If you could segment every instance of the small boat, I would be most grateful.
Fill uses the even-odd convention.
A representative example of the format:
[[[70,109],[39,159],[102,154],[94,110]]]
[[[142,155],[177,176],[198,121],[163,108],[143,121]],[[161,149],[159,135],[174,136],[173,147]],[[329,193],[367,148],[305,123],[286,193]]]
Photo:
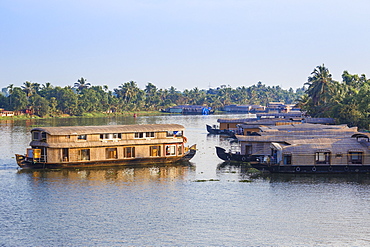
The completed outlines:
[[[216,153],[219,158],[225,161],[233,161],[244,162],[248,162],[251,160],[251,156],[250,155],[240,154],[240,152],[225,152],[227,151],[223,148],[216,146]]]
[[[235,134],[234,131],[226,129],[221,130],[221,129],[216,128],[216,126],[213,127],[209,125],[206,125],[206,127],[207,131],[211,134],[215,134],[228,136],[234,138],[235,138]]]
[[[268,159],[268,156],[262,155],[261,155],[241,154],[239,151],[231,151],[231,150],[228,152],[223,148],[216,146],[216,153],[219,158],[225,161],[230,162],[247,162],[256,165],[264,162],[264,160]]]
[[[33,169],[44,168],[70,168],[127,165],[142,164],[150,164],[171,163],[185,161],[189,161],[196,153],[196,145],[189,147],[184,146],[188,139],[184,136],[184,126],[176,124],[149,124],[147,125],[124,125],[90,126],[50,127],[38,127],[31,130],[32,141],[25,155],[16,154],[17,165],[22,168],[29,168]]]

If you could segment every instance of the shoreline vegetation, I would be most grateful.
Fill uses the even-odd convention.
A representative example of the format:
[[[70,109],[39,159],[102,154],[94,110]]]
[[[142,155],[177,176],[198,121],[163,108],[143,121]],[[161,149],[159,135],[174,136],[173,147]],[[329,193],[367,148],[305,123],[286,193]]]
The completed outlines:
[[[61,118],[75,118],[84,117],[89,118],[110,117],[127,117],[148,116],[153,116],[166,115],[170,113],[166,113],[158,111],[136,111],[134,112],[128,111],[124,112],[118,113],[108,113],[96,112],[84,113],[81,115],[77,116],[67,115],[67,114],[55,116],[48,115],[40,117],[41,116],[25,114],[16,116],[0,116],[0,121],[3,120],[15,120],[40,119]]]
[[[269,102],[281,102],[287,104],[295,104],[303,111],[312,117],[327,118],[334,118],[337,124],[345,124],[369,130],[370,122],[370,81],[365,75],[350,74],[347,70],[342,73],[342,81],[335,81],[327,68],[322,64],[314,69],[302,87],[295,90],[291,88],[287,90],[277,86],[267,86],[261,82],[248,87],[244,86],[233,88],[223,85],[216,88],[202,89],[194,88],[189,90],[179,91],[173,86],[168,89],[160,89],[150,82],[141,90],[134,81],[126,82],[110,91],[106,85],[100,86],[93,86],[82,77],[72,86],[61,87],[54,86],[50,83],[41,84],[27,81],[21,86],[17,87],[12,84],[2,90],[0,97],[0,107],[6,111],[18,112],[20,116],[0,117],[0,120],[17,119],[65,117],[94,117],[142,115],[162,115],[160,110],[179,105],[200,105],[209,107],[216,111],[222,111],[225,105],[258,105],[267,106]]]

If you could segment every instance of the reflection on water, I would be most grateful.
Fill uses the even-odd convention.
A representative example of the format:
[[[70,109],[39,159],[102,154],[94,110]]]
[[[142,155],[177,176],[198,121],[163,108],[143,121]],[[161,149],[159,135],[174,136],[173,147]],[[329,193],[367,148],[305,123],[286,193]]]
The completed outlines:
[[[131,182],[135,181],[148,182],[156,180],[158,181],[175,180],[186,180],[190,172],[194,171],[195,167],[188,163],[188,165],[155,165],[142,167],[138,166],[111,167],[101,168],[66,169],[38,170],[19,170],[18,174],[28,174],[33,181],[39,181],[42,179],[46,179],[50,181],[62,179],[69,181],[78,181],[85,180],[107,182],[105,181],[124,182]]]
[[[328,183],[341,184],[359,184],[370,185],[370,174],[296,174],[298,175],[292,174],[271,174],[268,173],[259,175],[259,177],[272,183],[290,183],[295,184],[293,183],[310,184]]]

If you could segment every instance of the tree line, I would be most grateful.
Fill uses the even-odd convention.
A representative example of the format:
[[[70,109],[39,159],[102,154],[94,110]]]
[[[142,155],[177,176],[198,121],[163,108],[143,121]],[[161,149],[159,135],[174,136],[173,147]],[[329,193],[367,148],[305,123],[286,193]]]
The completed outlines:
[[[167,89],[161,89],[149,82],[144,89],[140,89],[135,81],[130,81],[122,84],[117,88],[109,90],[107,86],[92,86],[85,78],[81,77],[73,86],[59,87],[61,86],[54,86],[50,83],[42,84],[25,81],[21,87],[16,87],[12,84],[8,86],[8,96],[0,95],[0,108],[16,111],[25,111],[30,114],[41,116],[56,116],[66,114],[74,116],[79,116],[85,113],[99,112],[108,113],[121,113],[127,111],[156,111],[177,105],[204,105],[216,110],[221,110],[225,105],[234,104],[257,104],[266,105],[272,101],[284,102],[288,104],[294,103],[298,97],[304,94],[304,88],[284,90],[279,86],[267,86],[260,82],[255,85],[247,87],[243,86],[234,89],[229,86],[224,85],[217,88],[205,90],[201,90],[196,87],[190,90],[179,91],[174,86]]]
[[[235,104],[246,105],[266,105],[270,102],[283,102],[287,104],[296,104],[309,115],[313,117],[330,117],[336,119],[337,123],[343,123],[369,130],[370,98],[370,80],[364,75],[350,74],[347,70],[342,73],[342,81],[335,81],[324,64],[315,68],[302,88],[285,90],[279,86],[267,86],[261,82],[248,87],[244,86],[235,88],[225,85],[215,88],[210,88],[206,90],[201,90],[196,87],[189,90],[179,91],[173,86],[168,89],[162,89],[149,82],[144,89],[140,89],[135,81],[126,82],[110,91],[106,85],[100,86],[93,86],[82,77],[76,81],[73,86],[59,87],[48,83],[42,84],[25,81],[21,87],[16,87],[12,84],[8,86],[8,95],[0,95],[0,108],[16,111],[23,111],[40,116],[56,116],[66,114],[73,116],[79,116],[85,113],[99,112],[106,113],[121,113],[129,111],[156,111],[177,105],[204,105],[216,110],[222,110],[225,105]]]
[[[342,75],[342,82],[335,81],[330,73],[328,67],[327,69],[324,64],[316,67],[309,77],[305,85],[307,88],[304,95],[298,100],[298,105],[310,115],[313,117],[330,117],[336,119],[336,123],[347,124],[350,126],[357,126],[360,128],[369,130],[370,98],[370,79],[367,79],[365,74],[359,75],[356,74],[352,75],[348,71],[344,71]]]

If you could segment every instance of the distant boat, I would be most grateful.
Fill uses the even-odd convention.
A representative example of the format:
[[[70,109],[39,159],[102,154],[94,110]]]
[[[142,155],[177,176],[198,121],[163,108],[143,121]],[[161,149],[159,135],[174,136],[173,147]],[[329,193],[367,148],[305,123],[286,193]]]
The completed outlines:
[[[198,105],[180,105],[176,106],[170,107],[164,110],[162,110],[162,112],[171,113],[177,113],[187,115],[207,115],[212,114],[215,112],[210,107]]]

